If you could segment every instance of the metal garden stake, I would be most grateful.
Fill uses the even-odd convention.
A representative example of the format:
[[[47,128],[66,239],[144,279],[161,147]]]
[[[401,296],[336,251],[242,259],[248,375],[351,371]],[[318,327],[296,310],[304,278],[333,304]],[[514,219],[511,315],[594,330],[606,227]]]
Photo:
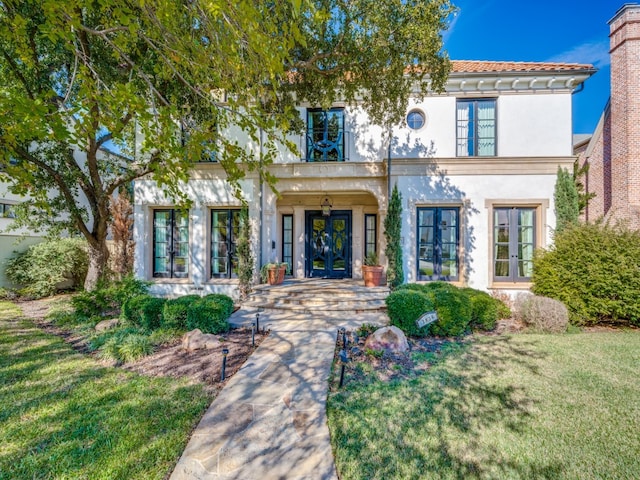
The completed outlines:
[[[226,368],[227,356],[229,352],[228,348],[223,348],[222,352],[223,356],[222,366],[221,377],[221,381],[224,381],[225,379]]]
[[[348,363],[348,358],[346,350],[342,349],[339,355],[341,362],[341,370],[340,375],[339,388],[342,388],[344,381],[344,375],[346,363]]]

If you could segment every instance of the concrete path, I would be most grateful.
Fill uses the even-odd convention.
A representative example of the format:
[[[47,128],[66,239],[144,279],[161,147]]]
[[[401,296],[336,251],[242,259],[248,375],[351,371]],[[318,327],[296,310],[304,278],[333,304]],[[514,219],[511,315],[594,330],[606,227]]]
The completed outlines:
[[[260,314],[261,325],[270,325],[271,333],[220,393],[203,417],[171,476],[171,480],[214,479],[270,480],[272,479],[311,480],[337,479],[326,419],[326,398],[338,327],[352,328],[369,319],[339,320],[302,313],[282,313]],[[230,320],[234,323],[251,323],[255,318],[255,312],[239,310]]]

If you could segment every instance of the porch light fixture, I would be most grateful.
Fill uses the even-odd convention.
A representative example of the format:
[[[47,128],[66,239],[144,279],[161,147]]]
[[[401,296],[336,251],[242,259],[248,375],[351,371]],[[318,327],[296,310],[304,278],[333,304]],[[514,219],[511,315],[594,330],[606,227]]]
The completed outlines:
[[[329,217],[331,213],[331,210],[332,206],[328,197],[325,197],[321,205],[322,216]]]

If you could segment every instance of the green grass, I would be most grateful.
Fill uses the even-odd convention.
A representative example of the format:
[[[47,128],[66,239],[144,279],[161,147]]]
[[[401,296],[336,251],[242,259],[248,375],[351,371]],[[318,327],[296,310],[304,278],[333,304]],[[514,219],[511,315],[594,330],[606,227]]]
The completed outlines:
[[[448,350],[434,362],[434,356],[424,356],[433,366],[417,378],[386,383],[376,382],[347,383],[341,392],[330,395],[328,407],[330,427],[337,468],[341,479],[457,479],[461,478],[566,479],[640,479],[640,331],[563,335],[533,335],[479,337],[461,348]]]
[[[59,338],[45,333],[29,321],[20,318],[20,311],[11,303],[0,301],[0,479],[162,479],[171,471],[185,447],[191,431],[212,399],[198,386],[190,386],[176,379],[149,378],[117,369],[102,367],[91,358],[75,352]]]

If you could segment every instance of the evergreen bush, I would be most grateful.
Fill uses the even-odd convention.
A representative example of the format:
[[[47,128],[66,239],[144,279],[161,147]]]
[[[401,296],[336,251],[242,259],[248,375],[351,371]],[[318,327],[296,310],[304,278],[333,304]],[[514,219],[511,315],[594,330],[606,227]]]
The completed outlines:
[[[49,239],[35,245],[30,246],[26,251],[7,261],[6,274],[11,281],[22,286],[20,290],[21,295],[32,298],[40,298],[55,294],[60,287],[75,289],[81,287],[87,272],[88,260],[86,241],[76,238],[63,238],[59,239]]]
[[[124,302],[121,313],[121,318],[136,326],[142,326],[142,321],[141,317],[142,306],[151,296],[147,294],[143,294],[132,297]]]
[[[222,294],[215,294],[210,294],[203,297],[203,301],[211,302],[215,302],[221,306],[223,310],[223,314],[225,315],[225,319],[229,317],[233,313],[234,309],[234,302],[232,298],[226,295]]]
[[[640,291],[640,232],[631,230],[623,225],[612,225],[597,223],[571,226],[555,234],[553,246],[545,251],[538,251],[534,257],[533,280],[533,292],[537,295],[553,298],[565,304],[568,308],[571,322],[578,325],[595,324],[602,322],[616,322],[640,325],[640,303],[637,296]]]
[[[489,331],[494,329],[496,324],[500,317],[499,305],[503,303],[492,297],[487,293],[482,291],[470,288],[465,288],[461,291],[470,299],[472,308],[471,321],[471,327]]]
[[[579,194],[573,176],[564,168],[558,166],[557,177],[554,192],[554,198],[556,218],[556,234],[569,227],[578,223],[580,211],[579,204]]]
[[[408,288],[403,288],[395,291],[388,295],[385,301],[390,320],[390,324],[400,328],[406,335],[413,336],[424,336],[428,334],[429,330],[429,325],[418,329],[416,321],[423,313],[434,310],[434,304],[430,296],[424,293]]]
[[[163,317],[162,328],[177,329],[183,330],[187,328],[187,312],[190,305],[194,302],[200,300],[200,296],[196,295],[186,295],[173,299],[167,300],[163,308]]]
[[[231,300],[231,310],[228,306],[222,296],[230,300],[228,296],[222,295],[218,298],[211,298],[217,296],[214,294],[202,298],[192,303],[187,310],[187,316],[186,325],[188,330],[199,329],[204,333],[211,333],[216,334],[229,331],[230,326],[227,320],[233,309],[233,303]]]
[[[471,301],[466,294],[452,285],[453,289],[445,288],[436,288],[433,294],[435,306],[438,316],[438,321],[431,325],[431,333],[440,336],[460,336],[466,331],[470,324],[472,316],[472,308]]]
[[[133,275],[127,275],[119,281],[101,281],[96,289],[92,291],[83,291],[79,293],[72,298],[72,304],[77,315],[89,318],[96,316],[101,316],[108,314],[118,315],[124,302],[130,298],[147,293],[149,283],[135,278]]]
[[[140,324],[146,331],[152,331],[160,327],[163,322],[162,317],[164,305],[167,299],[148,296],[140,303]]]
[[[402,233],[402,197],[396,184],[392,192],[387,214],[384,221],[384,233],[387,244],[385,252],[388,264],[386,277],[388,286],[393,290],[404,283],[403,262],[401,239]]]

